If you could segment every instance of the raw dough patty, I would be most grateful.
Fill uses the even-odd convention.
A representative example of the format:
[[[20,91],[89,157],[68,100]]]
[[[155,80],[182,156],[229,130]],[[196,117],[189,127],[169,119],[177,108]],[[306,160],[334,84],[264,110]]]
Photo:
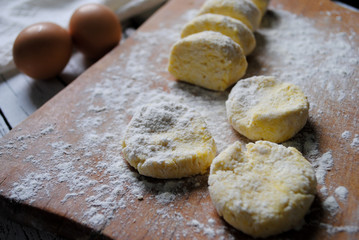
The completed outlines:
[[[212,14],[204,14],[196,17],[185,26],[182,31],[181,36],[183,38],[189,35],[200,32],[205,31],[212,31],[219,32],[229,37],[241,46],[243,51],[245,55],[249,55],[252,52],[256,45],[256,41],[254,35],[250,29],[240,21],[231,17],[226,16],[217,14]]]
[[[200,10],[199,15],[210,13],[218,14],[227,16],[232,17],[239,20],[245,24],[248,28],[254,31],[259,27],[261,19],[261,12],[253,2],[246,0],[207,0],[203,5]]]
[[[307,99],[301,90],[293,84],[277,82],[274,77],[266,76],[258,76],[241,80],[233,87],[226,102],[227,117],[234,129],[251,140],[265,140],[279,143],[289,139],[302,129],[306,122],[308,117],[309,105]]]
[[[300,224],[313,201],[316,190],[316,184],[315,171],[309,162],[296,149],[291,147],[287,148],[281,145],[265,141],[258,141],[255,143],[250,143],[246,145],[247,151],[242,148],[239,142],[232,144],[215,158],[211,166],[209,180],[209,193],[219,215],[223,217],[229,224],[241,231],[254,237],[265,237],[283,232],[293,228]]]
[[[161,103],[154,103],[140,107],[133,117],[128,126],[125,133],[122,145],[124,158],[128,161],[130,165],[137,169],[140,174],[151,177],[158,178],[180,178],[198,174],[202,174],[206,172],[216,154],[216,145],[201,116],[196,112],[181,104],[170,102],[165,102]]]
[[[193,34],[180,40],[173,45],[171,50],[168,68],[169,72],[178,79],[187,82],[209,89],[222,91],[239,80],[245,73],[248,65],[244,54],[241,47],[230,38],[220,33],[211,31],[205,31],[199,33]]]

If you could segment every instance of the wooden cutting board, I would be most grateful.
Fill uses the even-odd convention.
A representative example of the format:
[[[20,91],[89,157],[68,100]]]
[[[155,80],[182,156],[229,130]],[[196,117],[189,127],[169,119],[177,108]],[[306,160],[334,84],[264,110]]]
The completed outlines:
[[[135,107],[150,101],[166,101],[170,99],[183,102],[198,110],[204,117],[217,143],[219,151],[237,139],[244,144],[249,141],[233,131],[226,121],[224,103],[230,90],[220,93],[205,90],[188,84],[175,81],[166,70],[168,55],[171,46],[178,38],[182,26],[195,16],[196,12],[204,1],[184,0],[172,0],[147,21],[134,35],[90,68],[70,85],[0,140],[0,214],[13,220],[69,238],[154,239],[251,239],[224,222],[217,214],[211,202],[207,188],[208,175],[176,180],[156,180],[141,176],[127,165],[121,155],[121,138],[125,127],[133,115]],[[256,50],[248,59],[249,66],[246,77],[263,74],[277,76],[281,80],[297,83],[307,95],[311,105],[310,118],[304,129],[293,139],[284,144],[297,147],[317,169],[318,185],[317,197],[301,229],[279,235],[280,239],[359,239],[359,148],[358,113],[357,109],[359,85],[359,13],[339,6],[327,0],[309,1],[272,0],[270,8],[256,34],[257,44]]]

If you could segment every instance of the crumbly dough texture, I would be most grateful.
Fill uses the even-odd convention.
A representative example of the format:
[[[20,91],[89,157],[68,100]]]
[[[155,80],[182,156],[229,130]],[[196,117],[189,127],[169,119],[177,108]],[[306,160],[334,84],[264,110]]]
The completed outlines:
[[[131,120],[126,130],[122,144],[123,148],[123,156],[140,174],[151,177],[167,179],[172,178],[180,178],[205,173],[209,167],[216,154],[216,147],[215,142],[207,128],[206,124],[199,113],[181,104],[170,102],[163,102],[161,103],[153,103],[140,107]]]
[[[192,34],[204,31],[212,31],[219,32],[229,37],[241,46],[243,51],[245,55],[249,55],[254,49],[256,45],[256,41],[254,35],[250,29],[240,21],[231,17],[226,16],[217,14],[208,13],[195,17],[193,20],[186,24],[182,31],[181,36],[183,38],[188,36]]]
[[[287,148],[281,145],[265,141],[258,141],[255,143],[250,143],[246,145],[247,150],[242,149],[240,143],[236,142],[223,151],[214,159],[210,169],[209,184],[209,191],[211,198],[218,213],[221,216],[232,226],[241,231],[254,237],[265,237],[283,232],[292,229],[302,222],[304,217],[313,201],[316,193],[316,184],[315,171],[309,162],[296,149],[291,147]]]
[[[207,0],[202,6],[199,12],[199,15],[210,13],[218,14],[228,16],[236,19],[242,21],[250,30],[255,31],[259,27],[261,19],[261,13],[257,6],[253,2],[246,0]]]
[[[309,104],[307,99],[299,87],[288,83],[281,83],[276,81],[274,77],[266,76],[257,76],[250,78],[241,80],[233,87],[226,102],[227,116],[231,125],[241,134],[253,141],[260,140],[265,140],[279,143],[288,140],[303,128],[308,118]]]
[[[199,33],[193,34],[178,41],[173,45],[170,54],[168,70],[173,76],[180,80],[194,84],[208,89],[222,91],[237,82],[245,73],[248,65],[244,54],[241,47],[230,38],[220,33],[211,31],[205,31]]]

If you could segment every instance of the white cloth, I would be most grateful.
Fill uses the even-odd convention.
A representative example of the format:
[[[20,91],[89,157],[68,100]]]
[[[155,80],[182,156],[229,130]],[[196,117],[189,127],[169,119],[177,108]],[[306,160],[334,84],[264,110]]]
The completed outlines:
[[[71,16],[75,9],[84,4],[89,3],[100,3],[108,6],[117,14],[120,20],[124,20],[138,14],[146,11],[162,3],[167,0],[10,0],[0,0],[0,74],[15,68],[12,56],[12,49],[13,43],[20,31],[26,27],[34,23],[47,21],[56,23],[63,27],[67,28]]]

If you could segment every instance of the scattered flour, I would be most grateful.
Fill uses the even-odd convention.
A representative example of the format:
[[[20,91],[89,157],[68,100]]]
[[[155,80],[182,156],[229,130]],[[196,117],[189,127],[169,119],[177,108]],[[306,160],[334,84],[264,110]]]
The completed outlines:
[[[56,188],[46,182],[54,182],[68,191],[61,199],[64,209],[74,203],[87,211],[73,214],[79,217],[84,224],[102,228],[114,218],[118,219],[118,212],[133,206],[135,202],[141,200],[143,204],[157,202],[158,206],[156,221],[146,223],[151,229],[153,236],[162,236],[161,226],[169,221],[174,222],[174,237],[187,237],[193,234],[188,230],[179,230],[188,226],[196,232],[211,238],[235,239],[233,234],[222,224],[218,224],[209,216],[190,220],[181,214],[183,209],[192,212],[213,207],[199,204],[194,206],[188,203],[180,207],[176,205],[177,200],[183,200],[188,193],[197,194],[199,199],[207,198],[207,176],[197,176],[180,180],[158,181],[141,176],[124,161],[120,153],[123,132],[138,106],[151,101],[163,101],[167,99],[188,105],[203,116],[216,142],[219,152],[239,138],[244,144],[248,142],[231,129],[226,116],[225,102],[228,97],[228,92],[214,92],[180,82],[168,81],[168,73],[166,67],[170,47],[180,36],[182,26],[198,12],[191,9],[183,15],[178,24],[161,22],[157,31],[132,33],[132,39],[135,43],[128,51],[124,51],[102,75],[97,83],[87,88],[82,94],[83,99],[73,106],[71,112],[75,117],[75,127],[64,134],[58,131],[56,124],[44,126],[41,131],[12,139],[0,147],[0,156],[15,160],[20,157],[11,153],[17,148],[26,153],[31,146],[35,146],[39,138],[57,139],[43,147],[41,151],[34,151],[22,160],[33,168],[13,185],[9,197],[16,200],[32,202],[40,197],[48,197],[56,192]],[[344,104],[347,100],[358,102],[358,93],[348,82],[353,70],[359,64],[358,50],[353,48],[350,40],[353,36],[342,33],[326,33],[315,28],[312,21],[281,10],[276,10],[266,15],[262,27],[256,34],[258,45],[249,62],[248,77],[258,74],[256,66],[267,65],[260,73],[274,75],[279,79],[299,85],[307,95],[311,106],[310,121],[320,125],[325,123],[325,119],[321,117],[331,111],[330,101],[340,102]],[[283,145],[296,147],[315,166],[321,194],[326,197],[331,186],[325,182],[326,174],[333,169],[336,162],[329,148],[322,155],[312,125],[308,125],[296,136]],[[328,196],[322,205],[333,216],[341,210],[334,196]],[[352,226],[343,226],[337,227],[320,223],[330,234],[342,231],[353,232],[359,230]],[[348,194],[341,188],[336,188],[335,195],[342,201]],[[121,223],[125,225],[136,220],[131,216],[121,216]],[[359,135],[355,134],[351,144],[352,148],[359,148]],[[316,102],[316,93],[327,97],[329,102]],[[66,133],[76,138],[77,142],[69,142]],[[350,138],[346,132],[341,134],[344,139]],[[313,67],[313,59],[319,63]],[[138,220],[147,217],[140,214]]]
[[[314,103],[311,97],[320,93],[328,100],[335,102],[344,102],[348,100],[358,100],[358,95],[349,83],[356,67],[359,63],[357,47],[346,40],[351,36],[343,32],[325,34],[313,27],[313,21],[289,13],[284,11],[276,11],[271,14],[271,18],[264,19],[263,27],[258,30],[259,36],[263,36],[266,44],[260,45],[261,37],[255,51],[258,52],[260,62],[266,63],[268,71],[273,75],[284,81],[293,83],[302,87],[309,99],[310,103]],[[311,107],[318,107],[324,111],[332,111],[330,108],[326,107],[328,103],[323,101],[317,102],[318,106],[311,105]],[[273,31],[272,24],[279,25],[274,27],[280,31]],[[339,79],[342,81],[327,81],[330,79]],[[271,61],[267,61],[269,54],[271,57]],[[346,87],[344,82],[348,83]],[[349,64],[341,64],[345,62]]]
[[[355,137],[353,139],[351,144],[350,145],[352,148],[358,151],[359,151],[359,134],[355,134]]]
[[[174,201],[176,199],[176,195],[172,194],[174,193],[169,192],[166,192],[159,194],[155,197],[158,203],[163,204],[167,204]]]
[[[191,227],[193,228],[195,232],[202,232],[207,238],[212,239],[216,238],[216,236],[221,235],[224,233],[225,229],[225,227],[217,229],[213,229],[214,221],[210,221],[211,219],[208,220],[208,224],[206,224],[202,223],[195,219],[191,219],[193,220],[188,221],[186,225]],[[226,238],[229,239],[235,239],[232,235],[230,238]],[[221,238],[219,239],[223,239],[225,238]]]
[[[51,179],[50,174],[46,173],[35,173],[33,172],[26,176],[27,177],[22,178],[22,183],[14,183],[13,188],[10,193],[10,198],[16,199],[22,201],[27,200],[31,203],[35,200],[32,198],[37,195],[39,191],[47,187],[45,183]]]
[[[340,208],[340,207],[336,200],[333,196],[329,196],[328,199],[327,197],[323,203],[323,206],[325,210],[327,210],[331,216],[333,216],[335,215],[339,212]]]
[[[357,226],[349,226],[351,225],[345,226],[335,226],[328,224],[324,223],[320,223],[320,225],[321,227],[326,229],[329,234],[333,234],[341,232],[354,233],[358,233],[359,231],[359,227]]]
[[[320,193],[325,197],[329,196],[328,195],[328,188],[324,186],[320,188]]]
[[[347,188],[343,186],[340,186],[336,188],[335,191],[334,191],[336,195],[339,199],[339,200],[344,201],[346,201],[348,197],[349,192],[348,192]]]
[[[89,222],[89,223],[94,226],[98,225],[102,225],[105,219],[105,216],[103,214],[95,213],[97,214],[94,214],[90,217]]]
[[[341,136],[342,138],[348,140],[351,136],[351,132],[349,131],[344,131]]]
[[[332,153],[329,151],[325,153],[322,156],[318,158],[313,162],[312,163],[316,170],[316,175],[318,183],[324,185],[325,183],[325,179],[327,172],[331,170],[334,164],[334,159],[333,161]]]

